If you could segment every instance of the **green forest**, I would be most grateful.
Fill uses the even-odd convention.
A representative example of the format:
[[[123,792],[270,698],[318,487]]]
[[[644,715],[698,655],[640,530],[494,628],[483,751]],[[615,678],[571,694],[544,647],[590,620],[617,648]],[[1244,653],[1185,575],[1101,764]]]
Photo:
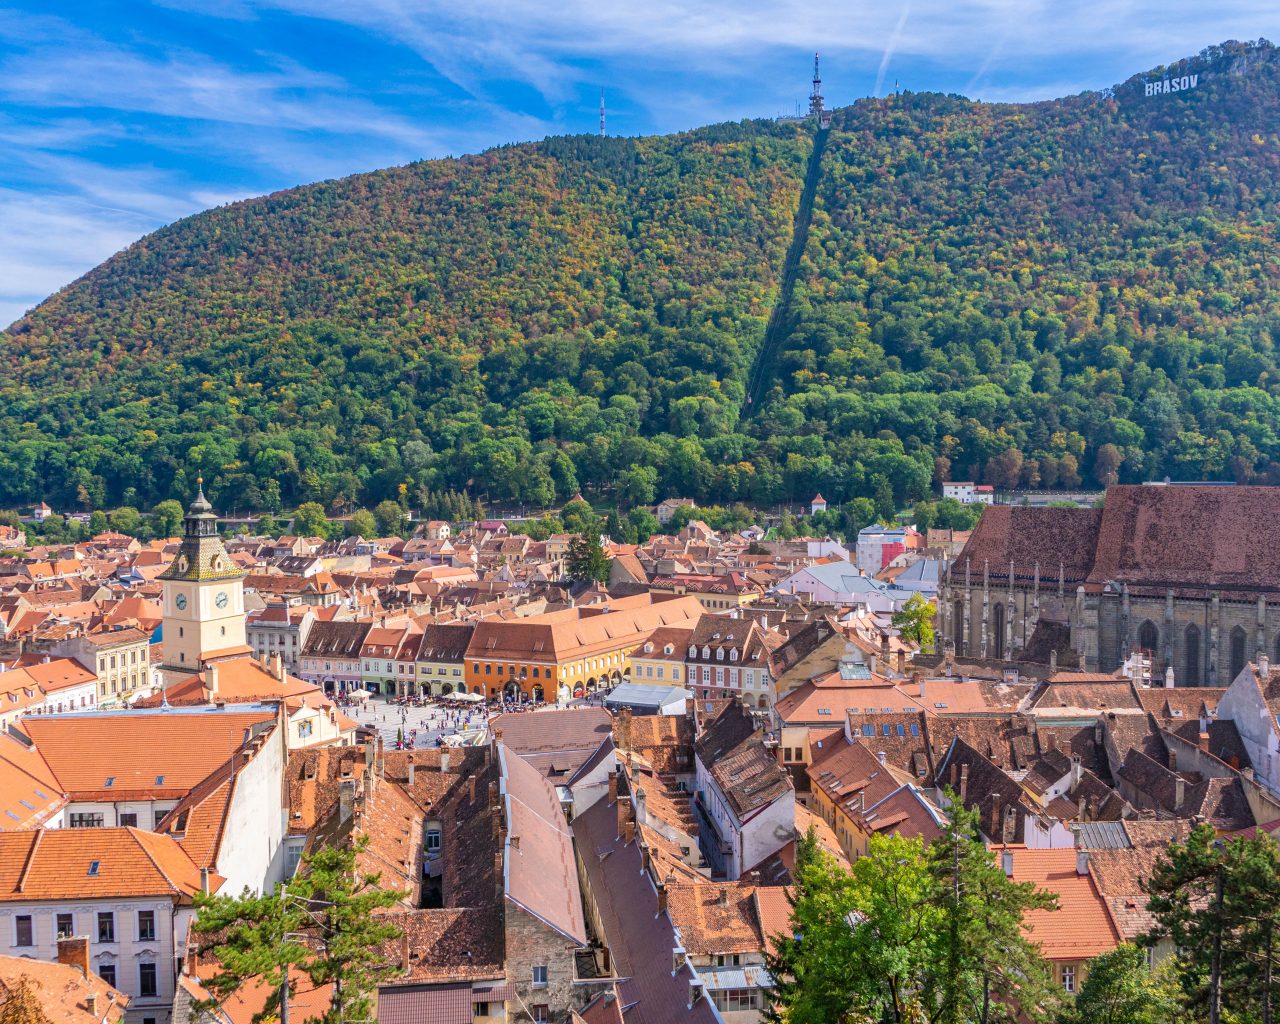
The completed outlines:
[[[488,503],[551,506],[581,491],[627,508],[678,493],[709,503],[866,499],[897,508],[930,496],[945,479],[975,479],[1002,487],[1076,487],[1168,477],[1280,483],[1280,263],[1275,236],[1280,180],[1280,56],[1265,43],[1229,43],[1105,91],[1035,104],[986,104],[938,94],[901,94],[842,108],[821,140],[809,124],[747,121],[651,139],[564,137],[324,182],[210,210],[149,235],[47,300],[6,332],[0,370],[0,508],[45,500],[61,509],[143,506],[190,495],[198,474],[219,507],[276,511],[312,500],[333,511],[462,491]],[[1170,72],[1199,75],[1195,90],[1147,98],[1142,82]],[[789,303],[778,304],[792,240],[800,253]],[[807,176],[814,195],[810,217],[796,223]]]

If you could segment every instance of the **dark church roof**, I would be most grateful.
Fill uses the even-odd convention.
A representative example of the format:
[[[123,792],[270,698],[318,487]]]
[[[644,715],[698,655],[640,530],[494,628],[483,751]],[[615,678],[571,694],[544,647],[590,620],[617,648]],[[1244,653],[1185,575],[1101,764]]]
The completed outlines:
[[[1016,579],[1030,582],[1039,564],[1042,593],[1056,585],[1061,563],[1066,584],[1073,587],[1083,582],[1092,591],[1111,583],[1127,584],[1133,592],[1197,591],[1246,592],[1280,589],[1280,488],[1256,486],[1125,485],[1108,488],[1103,510],[998,506],[987,507],[965,548],[951,566],[952,583],[962,583],[967,563],[974,586],[982,584],[984,564],[993,582],[1007,583],[1011,562]]]

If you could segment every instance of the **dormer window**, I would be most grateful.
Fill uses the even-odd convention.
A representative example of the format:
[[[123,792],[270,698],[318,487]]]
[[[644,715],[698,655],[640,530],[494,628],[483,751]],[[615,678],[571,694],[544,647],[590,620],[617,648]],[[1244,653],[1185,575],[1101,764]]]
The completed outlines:
[[[647,642],[644,647],[644,650],[646,654],[652,653],[654,648],[652,642]]]
[[[711,655],[709,646],[704,646],[702,652],[702,657],[705,659],[709,659]]]
[[[672,644],[668,644],[664,646],[663,653],[667,655],[673,654],[674,649]]]
[[[720,661],[724,660],[724,648],[716,648],[716,660]]]
[[[733,648],[730,652],[730,660],[736,662],[738,659],[738,648]]]

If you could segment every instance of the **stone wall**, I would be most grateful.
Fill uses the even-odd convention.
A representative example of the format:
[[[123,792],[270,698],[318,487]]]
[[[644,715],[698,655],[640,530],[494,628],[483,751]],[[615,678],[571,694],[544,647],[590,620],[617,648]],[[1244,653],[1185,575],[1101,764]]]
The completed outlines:
[[[506,975],[515,988],[518,998],[507,999],[508,1021],[530,1020],[529,1011],[539,1004],[549,1007],[549,1020],[561,1024],[570,1021],[570,1009],[580,1009],[582,1004],[576,1001],[583,986],[574,986],[576,944],[508,900],[505,913]],[[536,966],[546,966],[547,980],[545,987],[534,987],[532,970]]]

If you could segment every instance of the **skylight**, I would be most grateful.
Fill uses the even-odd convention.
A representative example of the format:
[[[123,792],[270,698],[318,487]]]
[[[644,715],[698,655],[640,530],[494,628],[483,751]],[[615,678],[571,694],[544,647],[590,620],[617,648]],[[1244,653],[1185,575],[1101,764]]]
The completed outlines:
[[[98,875],[99,871],[100,861],[94,860],[90,862],[87,873],[87,876],[94,877]]]
[[[157,775],[155,779],[155,785],[160,786],[164,784],[165,779],[165,775]]]
[[[112,777],[107,777],[104,784],[104,788],[110,788],[114,785],[115,777],[111,776]]]

